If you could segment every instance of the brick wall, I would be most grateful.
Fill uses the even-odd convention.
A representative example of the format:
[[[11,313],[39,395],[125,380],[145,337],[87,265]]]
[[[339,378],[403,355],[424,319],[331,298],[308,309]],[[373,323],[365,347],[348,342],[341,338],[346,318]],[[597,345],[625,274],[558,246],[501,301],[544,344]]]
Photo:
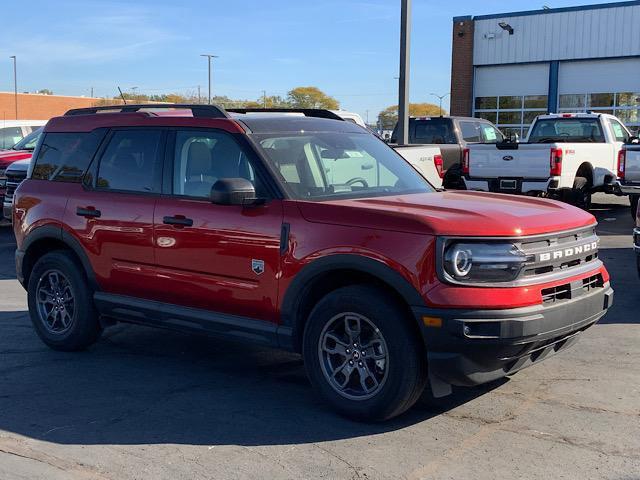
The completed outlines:
[[[451,104],[450,109],[452,115],[466,116],[470,116],[472,112],[473,78],[474,71],[473,64],[474,28],[474,21],[470,19],[458,20],[453,22],[453,28],[451,86]]]
[[[24,94],[18,93],[18,119],[43,120],[47,120],[52,117],[61,115],[71,108],[79,108],[92,106],[101,99],[95,99],[87,97],[73,97],[52,95]],[[13,92],[0,92],[0,121],[4,119],[9,120],[15,120],[15,101]]]

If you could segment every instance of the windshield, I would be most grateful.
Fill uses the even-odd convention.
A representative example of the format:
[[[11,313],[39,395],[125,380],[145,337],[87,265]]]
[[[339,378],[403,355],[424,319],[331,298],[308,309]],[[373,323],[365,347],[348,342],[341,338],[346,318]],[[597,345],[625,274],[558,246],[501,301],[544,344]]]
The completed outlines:
[[[362,198],[366,197],[431,192],[435,191],[401,156],[373,135],[363,133],[303,132],[298,133],[260,134],[253,134],[252,137],[262,150],[290,194],[297,199],[327,200],[342,198]]]
[[[17,143],[11,148],[14,150],[22,150],[33,151],[38,141],[43,130],[42,126],[25,137]]]
[[[577,118],[558,118],[538,120],[535,124],[529,136],[529,143],[572,142],[599,143],[605,142],[603,132],[598,118]]]

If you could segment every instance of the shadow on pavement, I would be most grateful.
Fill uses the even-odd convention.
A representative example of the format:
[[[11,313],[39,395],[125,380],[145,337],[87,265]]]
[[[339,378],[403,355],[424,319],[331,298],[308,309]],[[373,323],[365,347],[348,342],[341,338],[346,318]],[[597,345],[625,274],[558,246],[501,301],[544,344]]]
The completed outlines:
[[[253,445],[298,444],[356,437],[392,431],[423,421],[468,401],[494,388],[497,384],[479,389],[467,389],[448,398],[436,408],[417,407],[399,418],[382,424],[356,423],[335,415],[314,392],[308,382],[299,356],[273,350],[134,326],[122,325],[111,328],[95,346],[85,352],[73,353],[53,352],[43,345],[32,330],[26,312],[1,312],[0,317],[0,430],[60,444],[145,444],[168,443],[207,445]]]

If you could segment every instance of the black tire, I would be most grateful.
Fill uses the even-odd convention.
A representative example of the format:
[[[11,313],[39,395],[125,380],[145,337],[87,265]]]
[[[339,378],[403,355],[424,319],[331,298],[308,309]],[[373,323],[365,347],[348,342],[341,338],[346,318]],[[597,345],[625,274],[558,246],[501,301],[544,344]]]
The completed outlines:
[[[584,210],[589,210],[591,206],[591,200],[592,194],[590,182],[586,177],[576,177],[574,181],[573,188],[569,190],[565,190],[563,194],[563,201]]]
[[[454,164],[446,171],[443,180],[443,188],[447,189],[460,190],[467,190],[462,176],[462,169],[460,164]]]
[[[306,371],[313,386],[337,412],[352,419],[362,421],[383,421],[398,415],[410,408],[419,398],[425,386],[427,377],[426,358],[419,331],[410,324],[412,320],[406,310],[382,290],[366,285],[356,285],[341,288],[325,296],[312,311],[305,327],[303,342],[303,353]],[[326,329],[334,325],[340,326],[345,313],[362,319],[360,333],[356,338],[363,338],[362,351],[367,351],[365,337],[366,330],[382,339],[378,346],[385,345],[384,349],[369,354],[364,365],[368,373],[375,371],[378,378],[372,392],[362,398],[348,398],[344,395],[355,394],[359,384],[363,383],[358,358],[350,376],[354,389],[350,392],[348,388],[340,393],[330,380],[327,371],[330,367],[321,340],[334,331]],[[380,367],[373,355],[381,355],[386,352],[388,360],[384,360],[384,367]],[[335,361],[345,367],[351,357],[345,356]],[[339,373],[339,379],[349,378]],[[359,361],[366,357],[362,354]],[[342,370],[339,366],[334,371]],[[370,380],[365,373],[365,380]]]
[[[640,196],[638,195],[631,195],[629,196],[630,202],[630,211],[631,217],[635,222],[636,218]]]
[[[54,251],[43,256],[37,261],[30,275],[28,283],[28,303],[31,320],[38,336],[50,348],[62,351],[74,351],[83,350],[97,341],[102,331],[93,301],[93,291],[89,288],[86,276],[82,268],[69,253],[62,251]],[[57,278],[57,282],[52,281],[51,278]],[[57,307],[60,311],[53,311]]]

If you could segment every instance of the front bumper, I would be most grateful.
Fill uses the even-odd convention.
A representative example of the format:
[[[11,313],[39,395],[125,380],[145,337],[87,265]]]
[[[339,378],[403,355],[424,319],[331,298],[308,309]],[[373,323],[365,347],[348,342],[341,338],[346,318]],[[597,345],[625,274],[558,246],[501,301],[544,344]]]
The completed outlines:
[[[613,303],[613,290],[608,283],[589,292],[583,291],[582,283],[578,282],[571,289],[571,299],[558,300],[554,303],[502,310],[469,310],[417,308],[412,309],[421,326],[428,357],[428,364],[432,385],[436,382],[452,385],[471,386],[489,382],[514,373],[568,347],[576,341],[579,334],[597,322],[607,311]]]

